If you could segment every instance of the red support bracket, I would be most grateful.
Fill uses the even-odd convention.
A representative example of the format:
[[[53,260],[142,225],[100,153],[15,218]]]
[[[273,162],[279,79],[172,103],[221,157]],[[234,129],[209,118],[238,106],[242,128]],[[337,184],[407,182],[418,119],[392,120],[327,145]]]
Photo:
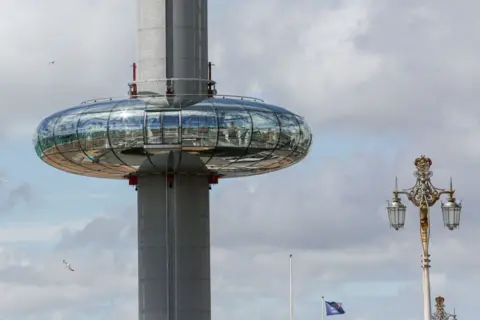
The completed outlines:
[[[218,184],[218,183],[220,176],[215,174],[213,174],[209,176],[209,184]]]
[[[134,175],[129,175],[128,178],[130,187],[131,186],[137,186],[138,184],[138,176]]]

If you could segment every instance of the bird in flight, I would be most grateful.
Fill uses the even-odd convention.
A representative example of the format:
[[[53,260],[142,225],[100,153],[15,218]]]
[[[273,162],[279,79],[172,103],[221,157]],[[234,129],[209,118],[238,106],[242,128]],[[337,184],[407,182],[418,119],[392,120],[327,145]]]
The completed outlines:
[[[64,267],[73,272],[74,271],[75,271],[73,267],[72,267],[70,263],[69,263],[65,260],[63,260]]]
[[[51,61],[50,60],[49,65],[51,65],[55,64],[55,61]]]

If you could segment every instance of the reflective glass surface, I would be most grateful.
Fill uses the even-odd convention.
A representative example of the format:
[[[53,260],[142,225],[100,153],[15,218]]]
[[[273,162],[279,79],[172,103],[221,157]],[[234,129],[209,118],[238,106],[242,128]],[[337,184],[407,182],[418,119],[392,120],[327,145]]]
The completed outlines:
[[[243,108],[240,100],[219,99],[214,104],[218,121],[218,141],[215,151],[215,155],[208,164],[215,170],[226,167],[231,164],[244,157],[251,139],[252,123],[250,113]]]
[[[200,103],[181,112],[181,130],[182,149],[192,154],[195,154],[199,156],[205,164],[211,160],[214,155],[215,150],[217,146],[219,135],[218,125],[216,113],[211,103]]]
[[[55,167],[72,173],[105,178],[123,178],[126,174],[134,172],[143,164],[152,161],[152,157],[173,150],[180,150],[198,156],[208,169],[226,177],[236,177],[260,174],[286,167],[298,162],[306,156],[310,148],[312,137],[310,128],[302,118],[280,107],[244,99],[212,98],[182,109],[174,109],[158,108],[147,100],[140,99],[108,100],[78,106],[58,112],[43,120],[39,126],[33,140],[37,155],[47,163]]]

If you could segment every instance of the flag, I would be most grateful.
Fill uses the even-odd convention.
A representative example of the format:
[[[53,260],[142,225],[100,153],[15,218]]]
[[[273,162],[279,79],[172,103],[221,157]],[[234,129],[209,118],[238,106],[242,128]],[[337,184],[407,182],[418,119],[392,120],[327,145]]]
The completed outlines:
[[[343,308],[341,303],[332,301],[325,301],[326,313],[327,316],[329,316],[345,314],[345,312]]]

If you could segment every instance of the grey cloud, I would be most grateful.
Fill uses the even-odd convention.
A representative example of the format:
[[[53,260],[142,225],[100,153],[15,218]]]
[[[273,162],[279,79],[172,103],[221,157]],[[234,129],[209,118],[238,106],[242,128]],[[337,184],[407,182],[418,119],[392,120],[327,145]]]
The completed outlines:
[[[59,252],[52,254],[42,254],[41,258],[33,259],[27,264],[25,262],[7,263],[14,257],[21,258],[23,252],[3,250],[0,254],[0,290],[10,293],[3,296],[0,300],[1,315],[7,315],[9,319],[17,317],[24,320],[27,316],[40,315],[46,315],[54,310],[68,314],[80,309],[84,310],[78,320],[99,308],[108,308],[109,301],[122,300],[136,292],[136,272],[129,271],[132,265],[136,269],[136,263],[132,264],[131,260],[136,262],[136,253],[131,250],[127,253],[131,255],[120,259],[109,251],[98,252],[93,250],[86,251],[76,250],[75,259],[76,272],[70,272],[64,269],[61,261],[64,256],[65,252]],[[71,319],[77,319],[78,313]]]
[[[20,202],[30,203],[32,201],[33,195],[33,191],[31,185],[24,183],[10,191],[9,194],[7,202],[7,206],[11,208]]]
[[[220,91],[225,93],[248,94],[254,82],[264,98],[307,116],[317,137],[339,131],[346,135],[361,137],[376,133],[376,138],[387,140],[389,148],[362,145],[359,152],[327,158],[318,156],[324,146],[318,143],[306,163],[265,177],[224,182],[214,188],[212,200],[212,276],[218,285],[213,293],[214,317],[236,319],[284,318],[288,313],[288,253],[294,253],[297,318],[311,318],[320,314],[320,295],[341,299],[352,319],[416,319],[421,314],[420,249],[416,211],[409,206],[406,229],[398,234],[389,229],[384,210],[385,200],[391,196],[394,175],[398,174],[402,187],[413,185],[413,159],[424,152],[434,159],[435,183],[445,187],[451,174],[465,205],[460,232],[450,233],[443,229],[438,206],[432,213],[432,293],[446,295],[448,307],[455,307],[465,317],[472,316],[480,262],[475,255],[479,218],[474,214],[479,202],[476,190],[479,170],[478,89],[479,71],[475,13],[478,5],[473,1],[455,3],[439,1],[421,6],[412,1],[371,1],[343,2],[270,0],[265,2],[245,1],[228,3],[221,13],[211,10],[211,57],[216,65],[214,75]],[[90,97],[125,93],[130,74],[129,65],[134,55],[132,2],[122,1],[95,3],[84,1],[59,5],[52,1],[40,7],[29,25],[4,16],[0,21],[20,30],[11,47],[0,53],[0,65],[4,71],[5,107],[0,110],[0,127],[5,129],[34,122],[51,112]],[[89,317],[100,301],[115,310],[104,319],[130,319],[136,315],[135,208],[121,216],[115,207],[111,216],[96,219],[79,231],[65,230],[54,254],[35,260],[35,267],[0,269],[0,288],[11,295],[0,299],[0,308],[24,320],[27,312],[54,319],[54,311],[70,319]],[[360,297],[358,292],[349,292],[349,283],[392,282],[404,283],[395,296]],[[81,272],[72,276],[59,270],[58,260],[70,257]],[[23,119],[13,118],[12,107],[25,110]],[[57,61],[54,72],[44,64],[53,58]],[[28,82],[18,66],[30,70]],[[348,145],[338,145],[338,149],[348,149]]]
[[[61,240],[58,246],[59,249],[63,249],[80,247],[113,248],[123,245],[135,239],[136,238],[131,237],[131,231],[132,227],[129,222],[116,217],[99,217],[88,223],[82,230],[74,232],[67,229],[62,230]]]
[[[34,268],[30,266],[10,266],[1,270],[0,271],[0,277],[3,283],[10,283],[19,285],[23,284],[34,283],[38,285],[47,285],[51,284],[51,279],[47,279],[44,277]]]
[[[402,134],[412,140],[430,130],[438,138],[446,136],[444,131],[451,131],[452,117],[443,117],[454,109],[467,114],[472,118],[479,118],[478,109],[474,107],[478,98],[478,63],[475,57],[477,36],[467,30],[475,30],[475,19],[465,19],[462,12],[474,12],[473,2],[464,2],[452,11],[445,3],[421,6],[410,2],[383,2],[379,1],[359,2],[331,10],[326,10],[320,5],[308,4],[309,10],[296,15],[303,7],[280,0],[271,2],[263,8],[263,15],[254,15],[248,20],[250,3],[243,2],[224,26],[228,30],[212,30],[219,37],[212,37],[224,46],[222,66],[230,70],[227,77],[219,79],[219,86],[229,83],[233,86],[245,90],[248,83],[254,80],[261,84],[263,95],[305,114],[316,127],[338,127],[384,134],[391,132]],[[289,21],[270,28],[262,28],[262,34],[252,31],[272,20],[274,15],[276,21]],[[247,51],[238,53],[238,43],[243,43]],[[458,132],[450,132],[457,141],[464,135]],[[230,82],[231,74],[235,74],[234,83]],[[455,17],[462,21],[453,23]],[[339,51],[328,51],[337,47]],[[264,36],[270,40],[263,41]],[[271,13],[272,19],[267,18]]]
[[[9,47],[0,53],[0,66],[4,71],[0,85],[4,90],[4,107],[0,109],[0,131],[8,138],[12,133],[19,134],[19,128],[34,127],[40,119],[56,111],[92,98],[126,95],[128,90],[127,82],[131,80],[131,70],[129,66],[134,60],[135,48],[135,15],[130,14],[134,11],[134,2],[123,0],[97,3],[86,1],[63,2],[49,1],[40,3],[28,1],[17,1],[11,10],[5,10],[0,13],[1,24],[6,26],[0,34],[4,39],[8,39]],[[21,20],[10,11],[23,12]],[[21,117],[11,110],[23,110]],[[55,65],[47,64],[55,59]],[[29,70],[26,74],[18,70]]]
[[[28,183],[23,183],[19,185],[12,188],[8,185],[12,184],[9,182],[4,185],[0,185],[0,191],[2,194],[0,197],[2,203],[1,206],[3,210],[7,212],[10,211],[17,206],[22,204],[31,206],[35,200],[35,193],[32,186]]]
[[[421,314],[420,257],[418,222],[414,208],[409,207],[406,229],[400,233],[389,232],[379,215],[383,214],[384,199],[389,198],[395,173],[399,175],[402,187],[413,185],[413,159],[424,152],[434,159],[434,183],[445,188],[452,174],[460,197],[465,200],[461,232],[449,233],[443,229],[439,206],[432,211],[432,272],[446,273],[447,285],[432,284],[433,294],[442,294],[457,306],[461,304],[467,315],[468,304],[459,302],[476,284],[477,259],[466,252],[475,252],[477,218],[474,212],[479,203],[475,188],[478,172],[478,122],[478,62],[471,58],[478,49],[470,30],[475,30],[476,19],[464,19],[463,11],[473,12],[473,2],[463,3],[454,9],[443,2],[419,7],[417,3],[372,1],[365,7],[366,15],[362,18],[362,10],[352,10],[350,16],[339,14],[341,8],[330,11],[330,17],[345,26],[357,24],[346,37],[335,29],[324,8],[312,4],[301,19],[296,19],[295,11],[286,2],[276,1],[261,15],[247,19],[249,4],[245,4],[224,26],[216,41],[224,44],[222,65],[236,75],[232,82],[218,74],[220,88],[229,81],[232,88],[247,90],[248,81],[258,81],[264,95],[306,115],[313,125],[316,136],[336,129],[353,136],[371,133],[387,138],[395,156],[389,158],[382,149],[369,150],[370,158],[358,159],[354,153],[344,162],[335,157],[333,166],[324,159],[309,159],[320,163],[310,167],[309,176],[302,177],[300,168],[269,176],[249,198],[246,186],[228,190],[219,188],[218,208],[214,204],[213,240],[225,247],[234,247],[240,258],[229,262],[249,265],[244,273],[215,268],[215,272],[224,272],[225,282],[247,283],[254,288],[271,290],[265,295],[278,297],[277,305],[287,305],[287,265],[277,260],[261,267],[253,262],[254,252],[247,255],[238,252],[247,245],[254,251],[278,251],[286,257],[290,251],[296,252],[296,287],[305,291],[297,300],[298,316],[310,317],[313,310],[319,310],[319,295],[339,297],[348,308],[349,316],[367,319],[416,319]],[[393,297],[377,297],[374,304],[371,298],[350,297],[339,288],[347,281],[390,281],[396,279],[410,284]],[[349,55],[344,64],[359,81],[336,83],[339,75],[325,67],[336,63],[338,56]],[[351,43],[341,51],[332,53],[320,48],[322,43]],[[268,22],[268,11],[278,21],[286,21],[257,33],[252,31]],[[315,27],[319,36],[303,43],[298,42]],[[303,248],[323,253],[315,259],[304,257]],[[238,294],[215,295],[225,305]],[[286,307],[276,313],[269,310],[269,316],[283,317],[288,311]],[[350,256],[352,261],[342,261],[336,249]],[[248,48],[236,55],[240,43],[245,43]],[[227,37],[221,38],[225,28],[230,29]],[[252,298],[246,305],[257,306]],[[364,78],[358,77],[357,70],[363,71]],[[317,53],[309,60],[308,51]],[[285,5],[284,10],[276,10],[276,6]],[[313,143],[317,151],[324,146]],[[269,248],[254,247],[255,242]],[[295,179],[302,179],[302,184],[295,184]]]
[[[299,316],[309,314],[318,302],[312,301],[319,294],[342,296],[351,313],[375,315],[374,307],[360,305],[368,302],[368,297],[357,297],[361,294],[347,290],[348,284],[361,282],[382,285],[394,281],[406,284],[398,289],[398,297],[374,297],[395,311],[398,299],[411,304],[413,309],[397,311],[399,319],[404,319],[422,308],[417,300],[420,275],[420,250],[416,209],[409,206],[406,229],[398,233],[389,230],[384,209],[384,200],[390,196],[394,172],[398,171],[402,184],[406,187],[413,183],[411,151],[391,161],[379,155],[354,154],[343,160],[332,158],[317,162],[307,161],[305,165],[311,170],[307,180],[299,166],[259,179],[222,182],[214,188],[212,199],[212,278],[222,280],[213,294],[216,315],[222,315],[231,310],[238,317],[246,315],[241,306],[248,305],[262,314],[273,314],[268,305],[282,304],[282,292],[288,292],[288,253],[293,252],[295,257],[295,277]],[[432,213],[432,264],[434,272],[444,272],[450,283],[477,282],[476,274],[480,261],[472,260],[470,252],[475,250],[471,239],[476,239],[474,216],[469,212],[479,203],[474,194],[466,193],[466,209],[461,232],[452,233],[444,230],[438,206]],[[119,216],[116,208],[112,208],[112,217],[100,217],[62,240],[67,246],[58,248],[78,257],[87,249],[100,256],[108,254],[111,258],[100,262],[98,256],[92,266],[80,259],[80,268],[93,272],[107,266],[107,260],[119,270],[128,257],[120,255],[121,251],[135,252],[136,238],[120,238],[121,231],[135,224],[135,211],[133,207]],[[446,163],[434,160],[434,170],[440,173],[435,180],[442,187],[441,181],[448,182],[448,168]],[[433,293],[454,295],[454,291],[448,286],[439,286],[434,283]],[[132,260],[132,269],[121,271],[131,275],[134,283],[136,261]],[[94,277],[87,277],[84,281],[93,285]],[[256,184],[255,188],[248,189],[251,183]],[[303,182],[295,185],[296,178]],[[95,243],[101,250],[93,249]]]
[[[311,300],[320,293],[339,296],[342,292],[343,301],[350,307],[349,312],[356,312],[373,315],[375,310],[367,305],[359,309],[358,303],[369,303],[366,298],[351,297],[343,291],[344,284],[349,281],[390,281],[395,278],[400,281],[413,282],[418,286],[419,272],[419,254],[418,235],[413,221],[409,220],[409,225],[405,232],[393,234],[385,226],[377,231],[386,239],[375,243],[369,242],[351,247],[345,245],[339,250],[328,248],[306,249],[299,246],[294,249],[295,282],[299,315],[306,315],[314,309],[317,302]],[[88,314],[88,309],[102,301],[107,304],[119,291],[131,294],[129,298],[133,305],[128,309],[135,313],[136,262],[134,240],[133,245],[120,249],[121,241],[117,242],[120,246],[105,248],[101,239],[98,246],[106,249],[98,250],[90,246],[69,248],[35,262],[37,271],[22,269],[26,272],[32,272],[30,276],[16,276],[25,283],[36,284],[40,280],[46,290],[63,292],[68,289],[72,294],[72,301],[68,302],[53,295],[47,296],[26,311],[40,313],[53,308],[65,309],[64,313],[68,315],[70,307],[85,310],[83,314]],[[245,315],[244,306],[253,306],[248,310],[258,310],[259,314],[272,314],[271,308],[265,306],[282,304],[288,290],[288,258],[289,248],[279,245],[272,247],[264,246],[261,240],[258,246],[250,245],[246,247],[242,238],[237,239],[240,244],[224,245],[217,236],[213,239],[212,264],[214,279],[221,278],[223,283],[214,292],[214,314],[225,315],[230,309],[233,320]],[[463,260],[469,257],[469,250],[459,255],[451,255],[456,246],[445,246],[445,237],[437,238],[441,229],[437,224],[433,231],[434,239],[433,268],[450,269],[449,259]],[[116,234],[108,230],[118,230],[118,225],[111,223],[89,234],[92,240],[104,237],[103,233],[115,238]],[[71,258],[79,273],[73,275],[60,270],[60,260],[66,255]],[[335,221],[331,225],[319,224],[318,229],[319,234],[327,232],[329,228],[342,230]],[[408,296],[402,300],[418,307],[411,289]],[[95,300],[91,300],[81,293],[86,288],[96,293]],[[383,303],[396,304],[398,300],[378,297]],[[122,290],[113,283],[129,279],[130,285],[122,284]],[[0,279],[4,277],[12,278],[12,273],[0,273]],[[20,309],[7,309],[20,315]],[[402,310],[398,315],[408,315],[408,311]],[[88,229],[91,224],[87,224],[84,230],[79,230],[79,234]],[[121,302],[112,302],[114,306],[122,306]],[[457,274],[447,272],[454,280]],[[129,264],[131,269],[123,268],[124,264]],[[281,311],[274,308],[274,316]],[[122,252],[129,251],[128,255],[122,256]],[[98,221],[105,221],[105,217],[100,217]],[[330,240],[335,241],[340,237],[336,236]],[[471,272],[476,272],[473,265]],[[232,201],[232,206],[238,202]],[[254,200],[257,204],[262,201]]]
[[[366,165],[377,167],[379,176],[384,176],[388,173],[385,163],[378,159],[361,155],[352,155],[357,159],[353,162],[347,161],[343,162],[333,159],[326,159],[320,164],[312,165],[310,174],[298,167],[259,180],[256,192],[251,194],[248,190],[249,181],[239,182],[234,186],[219,185],[217,200],[212,202],[212,240],[222,246],[228,247],[246,245],[265,245],[291,249],[317,249],[334,248],[339,249],[353,245],[362,245],[374,239],[376,230],[380,230],[387,225],[385,220],[377,216],[377,212],[385,203],[383,198],[391,195],[383,191],[392,182],[387,180],[371,180],[371,173],[359,169]],[[362,192],[366,187],[372,192],[366,195]],[[376,219],[368,219],[367,212]]]

